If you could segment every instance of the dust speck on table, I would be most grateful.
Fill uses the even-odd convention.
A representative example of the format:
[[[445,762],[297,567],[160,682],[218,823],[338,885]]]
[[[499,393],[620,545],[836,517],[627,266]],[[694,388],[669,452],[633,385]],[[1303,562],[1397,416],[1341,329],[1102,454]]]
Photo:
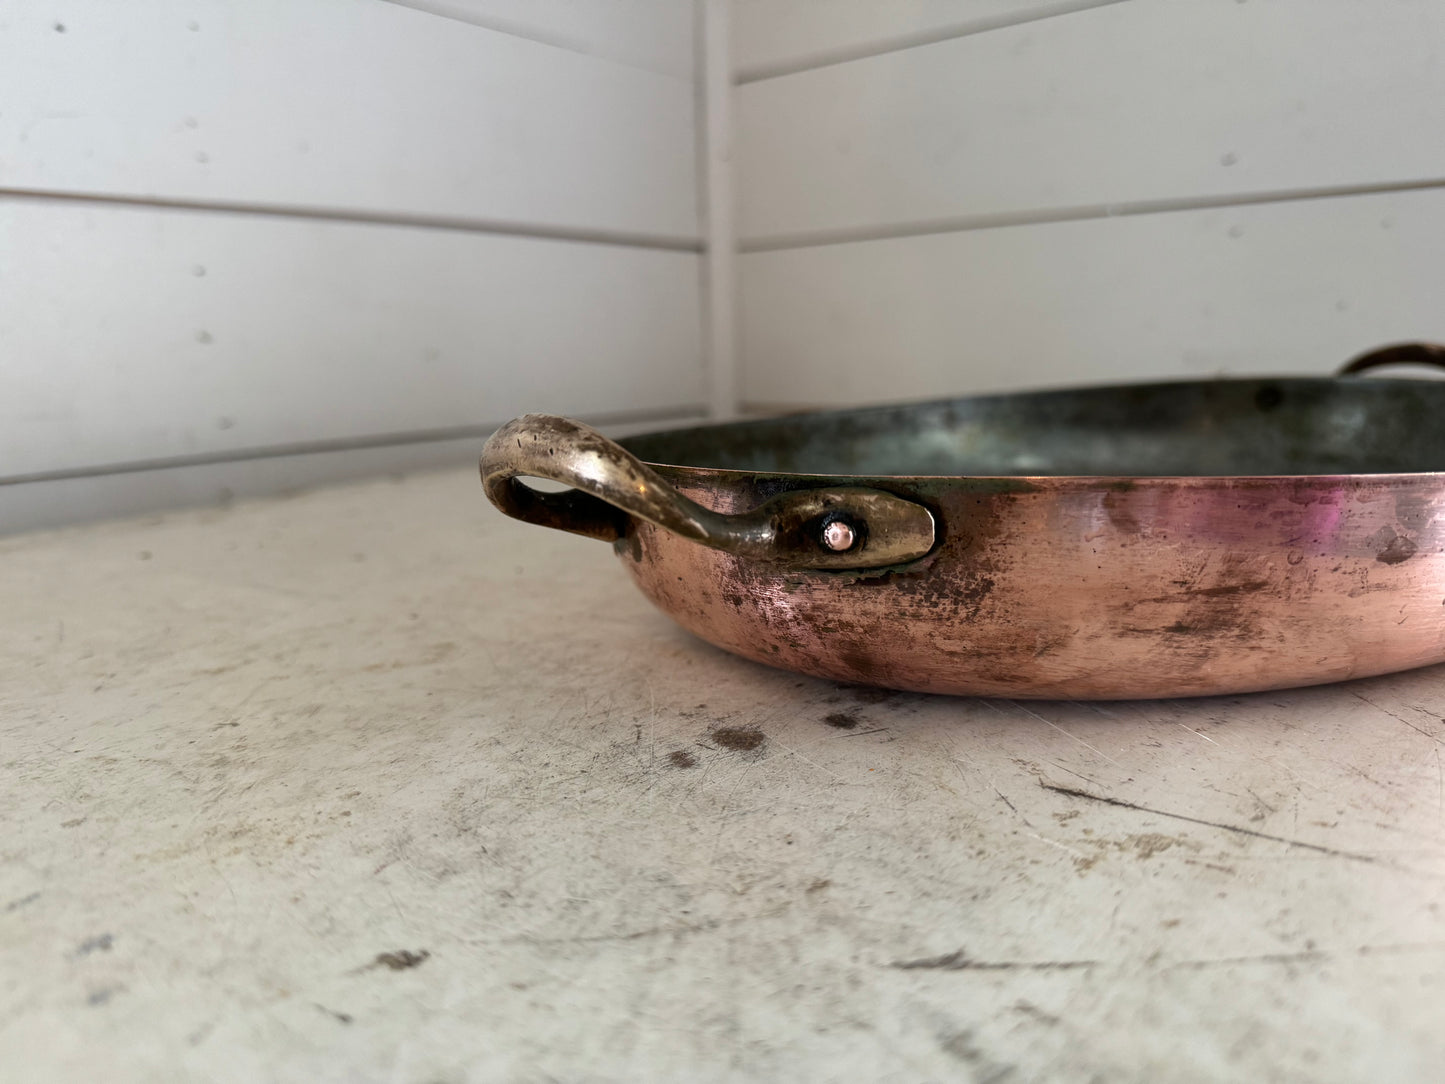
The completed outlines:
[[[354,1017],[350,1014],[330,1009],[319,1003],[315,1003],[315,1007],[319,1010],[342,1024],[348,1025],[354,1023]]]
[[[114,936],[108,932],[85,939],[77,948],[74,954],[78,957],[86,956],[98,951],[109,951],[113,948]]]
[[[34,902],[41,898],[41,893],[37,891],[7,903],[3,909],[4,913],[13,912]]]

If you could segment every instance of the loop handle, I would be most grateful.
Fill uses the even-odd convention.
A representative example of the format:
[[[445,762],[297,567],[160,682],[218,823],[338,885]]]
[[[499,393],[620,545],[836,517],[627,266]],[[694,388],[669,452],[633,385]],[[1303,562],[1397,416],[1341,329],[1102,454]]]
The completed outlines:
[[[1445,345],[1427,342],[1405,342],[1377,348],[1358,356],[1339,369],[1336,376],[1344,376],[1356,374],[1387,365],[1402,364],[1423,364],[1445,369]]]
[[[934,547],[935,527],[931,513],[924,506],[887,492],[860,487],[833,487],[785,492],[749,512],[733,515],[718,514],[685,497],[629,452],[591,428],[563,417],[533,414],[513,420],[494,433],[484,447],[480,463],[483,486],[491,502],[507,515],[533,523],[608,541],[623,537],[633,516],[694,541],[740,557],[806,569],[854,569],[886,566],[922,557]],[[543,478],[575,487],[563,493],[543,493],[519,481],[522,476]]]

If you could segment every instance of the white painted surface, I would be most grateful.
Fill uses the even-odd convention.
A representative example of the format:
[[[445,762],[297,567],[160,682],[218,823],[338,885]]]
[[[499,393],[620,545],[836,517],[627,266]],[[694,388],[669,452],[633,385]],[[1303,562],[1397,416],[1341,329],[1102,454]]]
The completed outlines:
[[[758,406],[841,404],[951,395],[1034,386],[1255,372],[1327,373],[1361,350],[1401,339],[1445,340],[1445,308],[1440,301],[1438,265],[1445,242],[1445,192],[1434,191],[1285,203],[981,230],[753,254],[741,256],[741,331],[745,402]]]
[[[1445,963],[1445,669],[1316,689],[1214,700],[1091,705],[882,695],[797,677],[731,658],[684,635],[636,595],[607,546],[506,521],[485,506],[471,470],[232,508],[0,542],[0,1025],[0,1061],[34,1082],[269,1081],[714,1080],[1385,1081],[1436,1084],[1445,1050],[1439,1007]],[[732,753],[715,740],[719,726],[759,731],[756,750]],[[400,971],[375,962],[402,950],[427,957]]]
[[[138,6],[79,0],[63,9],[29,0],[5,8],[0,19],[0,187],[169,199],[393,212],[696,239],[696,160],[692,91],[677,80],[375,0],[249,0],[245,3],[156,0]]]
[[[81,0],[58,9],[35,0],[0,1],[0,298],[0,478],[97,473],[0,493],[0,530],[152,507],[159,501],[306,484],[347,472],[346,462],[436,462],[441,445],[401,450],[399,438],[479,431],[529,409],[599,417],[654,417],[698,410],[704,404],[692,3],[450,0],[453,18],[377,0],[158,1],[136,7]],[[176,471],[116,476],[117,464],[176,460]],[[286,456],[287,450],[366,444],[366,453]],[[231,455],[252,466],[214,462]]]
[[[730,0],[733,10],[734,70],[738,79],[744,82],[823,64],[835,63],[867,53],[914,46],[921,42],[982,32],[996,27],[1066,13],[1120,0]]]
[[[1445,103],[1445,7],[1425,0],[1273,0],[1269,2],[1137,0],[741,86],[738,90],[740,232],[744,242],[902,224],[941,223],[960,217],[1162,199],[1224,198],[1241,193],[1445,179]]]
[[[418,228],[25,201],[0,204],[0,339],[8,361],[0,370],[0,477],[124,462],[489,423],[531,410],[583,413],[677,412],[703,403],[697,269],[695,254]]]
[[[704,147],[704,221],[705,243],[703,269],[705,346],[709,411],[714,418],[723,419],[736,415],[739,408],[739,368],[736,343],[737,303],[736,232],[732,109],[733,91],[730,74],[730,0],[703,0],[703,40],[705,47],[702,76]]]
[[[0,485],[0,536],[78,523],[160,514],[180,508],[225,508],[237,500],[281,494],[291,496],[320,486],[367,478],[398,477],[402,472],[455,467],[477,460],[485,436],[480,432],[465,438],[289,455],[281,455],[106,474],[85,474],[54,480]]]
[[[86,473],[60,479],[0,485],[0,535],[129,516],[161,513],[179,508],[226,507],[238,500],[283,494],[290,497],[329,484],[383,477],[396,479],[404,473],[437,468],[474,467],[493,424],[486,422],[450,432],[466,435],[433,434],[432,439],[355,445],[333,450],[313,450],[288,454],[274,447],[255,457],[106,473]],[[611,436],[700,423],[703,413],[700,406],[685,414],[662,414],[642,420],[636,412],[628,412],[631,422],[577,411],[587,421]]]
[[[690,80],[694,75],[695,45],[693,0],[391,0],[396,3],[577,52]]]

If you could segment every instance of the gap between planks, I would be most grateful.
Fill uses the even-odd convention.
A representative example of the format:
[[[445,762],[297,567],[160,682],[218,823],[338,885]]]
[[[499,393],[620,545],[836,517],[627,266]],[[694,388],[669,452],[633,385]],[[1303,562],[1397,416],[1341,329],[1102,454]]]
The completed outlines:
[[[0,187],[0,201],[60,202],[195,213],[243,215],[374,226],[448,231],[700,254],[704,250],[701,238],[574,226],[513,222],[482,218],[303,205],[249,203],[242,201],[206,200],[152,196],[133,196],[94,192],[74,192],[18,187]]]
[[[1445,178],[1431,178],[1411,181],[1385,182],[1238,193],[1210,196],[1167,198],[987,213],[869,226],[846,227],[741,240],[738,251],[747,254],[1025,226],[1183,212],[1445,189]]]
[[[734,86],[740,86],[965,37],[1113,5],[1124,0],[1064,0],[1046,6],[950,24],[906,34],[892,35],[867,42],[824,50],[791,59],[740,67],[733,75]]]

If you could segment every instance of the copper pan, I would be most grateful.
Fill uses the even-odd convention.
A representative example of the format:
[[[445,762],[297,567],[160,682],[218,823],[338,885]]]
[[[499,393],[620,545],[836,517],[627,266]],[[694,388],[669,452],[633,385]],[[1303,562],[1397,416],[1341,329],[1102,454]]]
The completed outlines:
[[[1346,377],[1387,362],[1420,361],[1445,366],[1445,347],[1411,343],[1366,354],[1333,378],[1255,378],[1091,388],[953,400],[732,423],[611,440],[573,421],[536,414],[518,418],[490,437],[480,462],[484,487],[494,505],[518,518],[610,541],[641,590],[688,631],[743,657],[820,677],[919,691],[1024,698],[1146,698],[1248,692],[1374,675],[1445,661],[1445,380]],[[576,488],[544,494],[518,481],[522,475],[550,479]]]

